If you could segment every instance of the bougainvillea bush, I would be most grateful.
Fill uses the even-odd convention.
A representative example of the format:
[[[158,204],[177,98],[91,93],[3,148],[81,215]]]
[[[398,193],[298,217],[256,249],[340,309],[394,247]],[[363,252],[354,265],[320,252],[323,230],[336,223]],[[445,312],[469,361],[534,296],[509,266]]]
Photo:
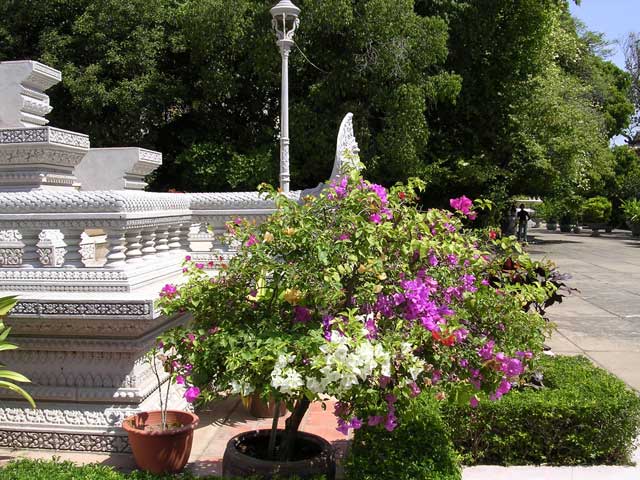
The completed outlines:
[[[281,445],[272,444],[270,457],[288,459],[301,420],[311,402],[336,398],[337,428],[346,434],[352,429],[383,428],[392,431],[398,424],[397,410],[428,388],[440,398],[453,397],[472,406],[496,400],[507,393],[542,348],[546,324],[540,315],[525,306],[545,301],[553,292],[553,285],[510,285],[507,290],[491,283],[496,271],[501,271],[506,257],[525,257],[516,241],[496,238],[494,233],[468,229],[475,217],[474,204],[465,197],[451,200],[452,211],[416,209],[415,202],[422,183],[416,179],[388,190],[364,180],[356,171],[327,187],[320,195],[295,202],[265,186],[262,191],[275,199],[277,211],[259,226],[240,219],[228,224],[229,237],[241,244],[238,253],[218,275],[210,277],[199,264],[187,262],[188,281],[179,287],[167,284],[162,293],[161,305],[167,314],[188,311],[194,315],[191,325],[174,329],[162,337],[162,346],[169,352],[168,365],[188,387],[189,398],[207,400],[226,394],[256,395],[285,401],[292,411]]]

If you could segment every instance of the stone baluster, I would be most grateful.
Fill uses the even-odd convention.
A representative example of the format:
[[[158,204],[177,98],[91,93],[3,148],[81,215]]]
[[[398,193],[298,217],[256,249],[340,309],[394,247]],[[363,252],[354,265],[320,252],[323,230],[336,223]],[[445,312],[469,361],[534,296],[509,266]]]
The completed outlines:
[[[134,263],[138,262],[142,260],[142,236],[140,231],[129,231],[125,233],[128,246],[126,253],[127,263]]]
[[[106,256],[106,261],[105,268],[121,268],[125,265],[127,246],[127,241],[124,230],[111,230],[107,232],[108,253]]]
[[[169,244],[169,240],[170,232],[168,226],[159,227],[157,236],[155,248],[159,256],[163,256],[167,255],[170,250]]]
[[[64,267],[77,268],[83,268],[84,266],[81,250],[82,246],[84,229],[82,227],[70,226],[66,226],[59,228],[64,237],[64,242],[66,245],[66,254],[64,257]]]
[[[151,230],[145,231],[142,232],[142,243],[143,247],[141,251],[143,255],[143,259],[148,260],[152,260],[157,251],[156,246],[156,239],[157,235],[155,229]]]
[[[21,265],[25,268],[36,268],[40,266],[38,250],[37,245],[40,239],[39,238],[42,229],[33,227],[20,228],[20,232],[22,235],[22,242],[25,244],[22,252],[22,258]]]
[[[170,233],[169,242],[168,247],[174,252],[186,251],[188,248],[188,230],[182,230],[183,224],[179,224],[172,226]]]

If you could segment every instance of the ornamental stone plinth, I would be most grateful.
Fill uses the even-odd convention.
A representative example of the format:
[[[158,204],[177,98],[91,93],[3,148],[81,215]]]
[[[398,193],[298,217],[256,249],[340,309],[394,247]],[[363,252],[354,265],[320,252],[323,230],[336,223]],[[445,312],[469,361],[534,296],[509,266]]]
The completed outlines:
[[[97,148],[89,151],[74,171],[82,186],[81,189],[93,191],[100,190],[144,190],[147,185],[144,179],[162,164],[162,153],[139,148]]]

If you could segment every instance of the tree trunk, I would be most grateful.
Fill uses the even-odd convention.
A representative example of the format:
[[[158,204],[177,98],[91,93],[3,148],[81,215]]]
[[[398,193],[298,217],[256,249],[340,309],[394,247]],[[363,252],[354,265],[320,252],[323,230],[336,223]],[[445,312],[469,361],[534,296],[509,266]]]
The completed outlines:
[[[282,439],[280,453],[279,457],[281,461],[290,461],[294,453],[297,434],[300,424],[310,405],[310,400],[303,398],[298,401],[291,416],[286,421],[284,435]]]

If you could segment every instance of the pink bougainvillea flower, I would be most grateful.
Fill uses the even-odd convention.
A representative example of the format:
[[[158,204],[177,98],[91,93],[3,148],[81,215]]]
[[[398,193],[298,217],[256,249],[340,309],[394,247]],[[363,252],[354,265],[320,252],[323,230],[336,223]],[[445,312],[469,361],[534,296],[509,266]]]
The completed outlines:
[[[456,198],[450,199],[450,206],[455,209],[465,214],[469,213],[473,203],[469,198],[463,195],[463,196]]]
[[[253,234],[249,236],[249,237],[245,244],[246,247],[250,247],[256,244],[257,243],[257,239]]]
[[[162,289],[160,293],[160,297],[165,297],[170,299],[176,296],[177,294],[177,287],[174,285],[170,284],[166,284]]]
[[[378,213],[374,213],[370,215],[369,219],[372,223],[379,224],[381,221],[381,217]]]
[[[188,255],[186,256],[185,257],[185,261],[187,262],[191,261],[192,257]]]
[[[475,395],[470,398],[470,404],[472,408],[477,408],[479,404],[479,400],[478,399]]]
[[[185,383],[185,379],[184,376],[180,375],[179,374],[176,378],[175,382],[179,385],[183,385]]]
[[[204,269],[204,264],[202,263],[196,263],[195,267],[200,270]]]
[[[200,389],[195,386],[193,386],[188,388],[185,392],[184,397],[188,403],[192,403],[199,397],[200,393]]]

